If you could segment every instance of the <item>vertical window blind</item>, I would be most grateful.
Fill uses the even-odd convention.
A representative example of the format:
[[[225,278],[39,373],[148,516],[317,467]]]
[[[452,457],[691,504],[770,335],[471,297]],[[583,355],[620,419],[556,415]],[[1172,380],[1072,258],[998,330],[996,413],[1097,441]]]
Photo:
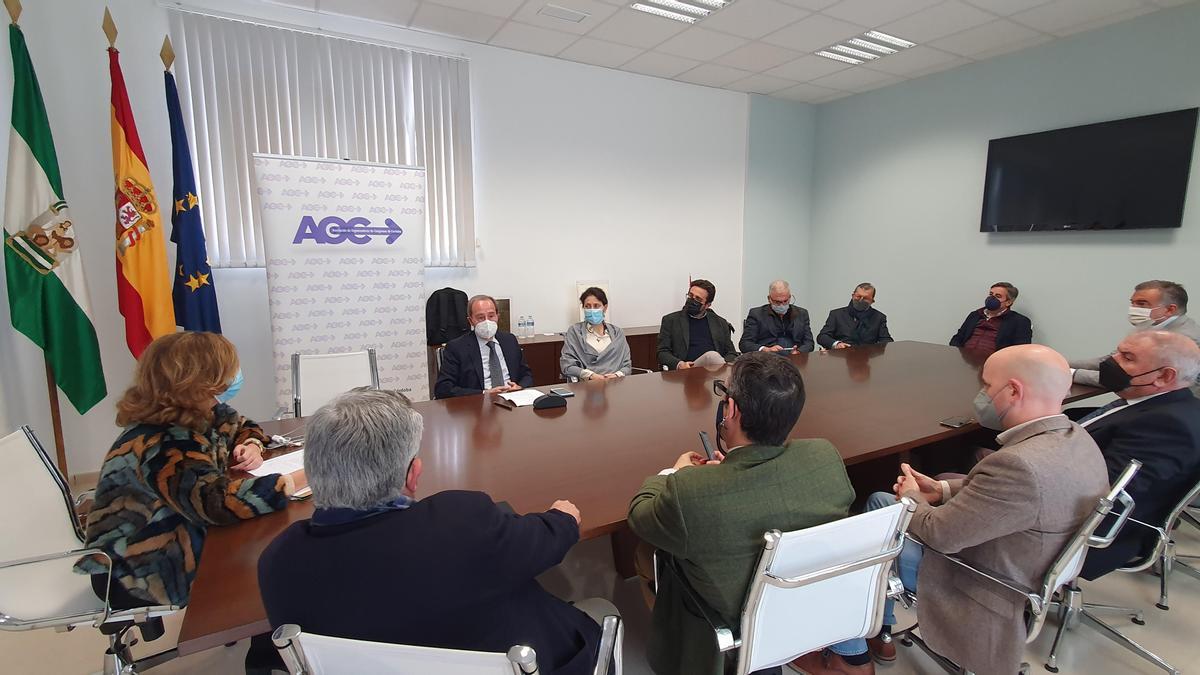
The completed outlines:
[[[252,152],[424,167],[427,180],[426,265],[463,268],[475,265],[475,247],[469,77],[467,60],[175,10],[170,12],[170,29],[177,56],[175,67],[185,119],[193,144],[209,258],[213,267],[253,267],[266,265],[261,227],[253,200]]]

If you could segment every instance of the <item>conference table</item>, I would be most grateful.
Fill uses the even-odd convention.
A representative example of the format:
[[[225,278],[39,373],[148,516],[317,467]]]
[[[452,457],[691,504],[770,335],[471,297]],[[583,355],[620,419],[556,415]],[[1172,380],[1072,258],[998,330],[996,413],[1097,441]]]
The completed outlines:
[[[546,510],[557,499],[571,499],[582,513],[581,538],[587,539],[624,531],[628,502],[645,478],[673,464],[682,451],[699,451],[698,431],[714,432],[716,403],[711,382],[729,377],[729,366],[641,374],[620,379],[567,385],[575,394],[565,409],[502,408],[483,395],[413,403],[425,420],[420,455],[424,466],[417,497],[449,489],[480,490],[524,513]],[[913,450],[979,431],[975,423],[954,429],[938,423],[952,416],[973,417],[972,401],[981,386],[982,355],[946,346],[915,342],[895,343],[788,356],[803,372],[808,400],[790,438],[825,437],[837,447],[855,479],[855,466],[880,465],[880,470],[863,474],[890,478],[886,484],[854,485],[859,492],[889,487],[899,461]],[[257,560],[268,543],[291,523],[310,517],[312,502],[291,502],[286,510],[229,526],[209,528],[179,638],[178,653],[186,655],[270,631],[257,584]],[[302,433],[303,419],[263,423],[268,433]],[[1075,386],[1067,402],[1097,395],[1100,390]]]

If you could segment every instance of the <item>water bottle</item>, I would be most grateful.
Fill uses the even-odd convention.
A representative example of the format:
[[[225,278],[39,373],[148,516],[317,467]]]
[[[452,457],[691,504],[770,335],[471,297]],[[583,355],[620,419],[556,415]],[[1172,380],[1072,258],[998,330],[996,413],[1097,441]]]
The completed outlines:
[[[536,326],[533,314],[528,316],[528,329],[530,337],[536,336]]]
[[[526,334],[527,320],[525,315],[521,315],[519,318],[517,328],[517,337],[522,338],[527,336]]]

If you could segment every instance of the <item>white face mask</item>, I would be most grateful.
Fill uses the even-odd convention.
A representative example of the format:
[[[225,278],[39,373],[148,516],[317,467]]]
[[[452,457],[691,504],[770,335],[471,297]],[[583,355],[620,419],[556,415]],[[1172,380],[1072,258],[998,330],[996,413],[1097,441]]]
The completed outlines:
[[[498,326],[495,321],[487,320],[483,320],[474,325],[474,331],[477,336],[485,341],[493,338],[497,332]]]
[[[1151,318],[1152,308],[1147,308],[1134,306],[1130,306],[1128,317],[1130,324],[1136,327],[1145,327],[1153,324],[1153,319]]]

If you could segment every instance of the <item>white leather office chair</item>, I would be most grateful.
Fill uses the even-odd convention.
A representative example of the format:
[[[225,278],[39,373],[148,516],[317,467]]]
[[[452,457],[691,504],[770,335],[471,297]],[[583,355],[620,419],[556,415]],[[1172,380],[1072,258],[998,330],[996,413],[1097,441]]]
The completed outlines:
[[[373,388],[379,388],[379,379],[375,349],[363,351],[326,354],[293,354],[291,358],[294,412],[298,418],[314,412],[337,396],[358,387],[369,386]]]
[[[1025,588],[976,568],[956,557],[942,553],[928,546],[924,547],[925,555],[937,555],[1015,594],[1026,596],[1026,644],[1031,643],[1037,638],[1051,609],[1058,614],[1060,624],[1045,668],[1051,672],[1057,672],[1057,650],[1065,630],[1076,625],[1081,618],[1092,623],[1100,623],[1083,606],[1080,592],[1075,581],[1082,569],[1087,550],[1091,548],[1105,548],[1115,540],[1132,512],[1134,501],[1124,490],[1142,465],[1136,459],[1127,466],[1105,496],[1101,498],[1075,534],[1069,539],[1044,575],[1040,587],[1036,589]],[[914,631],[919,627],[915,625],[893,636],[906,646],[916,645],[949,673],[970,672],[932,650]],[[907,591],[901,595],[901,601],[910,608],[919,603],[917,595]],[[1103,535],[1096,533],[1100,526],[1111,513],[1112,518]],[[1029,672],[1029,664],[1022,664],[1021,673]],[[1121,509],[1114,513],[1113,507],[1121,503]]]
[[[374,675],[427,675],[434,672],[440,675],[535,675],[539,672],[534,649],[526,646],[515,645],[505,654],[372,642],[304,633],[296,624],[287,624],[275,629],[272,638],[291,675],[340,675],[344,673],[370,673]],[[608,675],[621,646],[621,619],[616,616],[606,616],[602,628],[602,636],[594,675]],[[621,675],[617,656],[615,674]]]
[[[109,634],[110,649],[105,656],[105,674],[136,672],[123,636],[132,626],[177,611],[173,606],[149,607],[116,612],[95,595],[89,576],[75,573],[72,568],[77,560],[88,554],[107,556],[101,549],[83,549],[83,538],[68,485],[28,426],[22,426],[19,430],[0,439],[0,512],[7,514],[0,522],[0,630],[17,631],[48,628],[64,631],[88,624]]]
[[[900,553],[904,534],[916,506],[908,499],[893,506],[798,531],[784,533],[774,530],[764,534],[765,546],[752,579],[738,630],[725,626],[719,616],[690,587],[670,554],[656,553],[656,574],[671,574],[714,629],[718,649],[723,652],[738,650],[736,673],[740,675],[784,664],[802,655],[842,641],[875,635],[881,628],[886,596],[901,589],[899,579],[889,575],[894,561]]]

